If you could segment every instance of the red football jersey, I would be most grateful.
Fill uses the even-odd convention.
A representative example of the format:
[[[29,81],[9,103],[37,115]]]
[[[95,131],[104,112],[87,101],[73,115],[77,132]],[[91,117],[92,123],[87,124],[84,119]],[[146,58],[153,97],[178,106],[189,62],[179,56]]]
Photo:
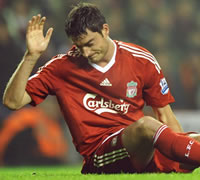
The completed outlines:
[[[90,62],[86,59],[78,54],[77,50],[74,46],[67,54],[57,55],[47,63],[34,75],[30,77],[26,89],[32,99],[32,105],[36,105],[42,102],[48,94],[55,95],[57,99],[63,114],[68,125],[73,138],[74,143],[78,152],[84,156],[89,156],[100,144],[107,136],[133,123],[144,116],[142,109],[145,104],[158,107],[162,107],[174,101],[160,67],[154,56],[147,50],[139,46],[132,44],[117,41],[113,41],[115,47],[115,51],[112,58],[108,64],[103,68]]]

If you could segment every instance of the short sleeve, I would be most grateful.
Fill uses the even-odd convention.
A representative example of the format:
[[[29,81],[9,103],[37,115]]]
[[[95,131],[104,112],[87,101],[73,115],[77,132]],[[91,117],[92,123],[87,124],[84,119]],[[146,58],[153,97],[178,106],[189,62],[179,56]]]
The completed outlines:
[[[157,61],[154,62],[156,63],[149,62],[145,65],[144,74],[145,77],[143,78],[145,79],[144,83],[143,96],[146,103],[148,105],[156,107],[162,107],[166,105],[175,101],[169,89],[167,81],[163,74],[163,73]]]
[[[58,63],[54,60],[59,60],[60,57],[54,57],[38,70],[34,75],[29,78],[26,88],[27,93],[31,96],[32,101],[30,104],[34,106],[41,103],[48,95],[54,95],[54,87],[56,84],[57,80],[56,76],[58,69]]]

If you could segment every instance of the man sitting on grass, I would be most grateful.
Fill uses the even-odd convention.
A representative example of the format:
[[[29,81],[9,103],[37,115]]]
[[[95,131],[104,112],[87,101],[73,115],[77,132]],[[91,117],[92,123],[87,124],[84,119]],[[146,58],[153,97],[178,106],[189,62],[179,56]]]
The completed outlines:
[[[77,150],[84,158],[82,173],[118,173],[169,172],[190,172],[200,165],[200,150],[199,135],[184,133],[169,104],[175,101],[168,87],[167,82],[157,61],[153,55],[143,47],[130,43],[112,40],[109,36],[109,26],[106,22],[105,18],[96,6],[92,4],[82,3],[74,7],[69,14],[65,26],[66,33],[73,43],[73,47],[65,54],[60,54],[54,57],[49,61],[34,75],[29,78],[34,66],[48,45],[54,28],[49,28],[45,37],[43,34],[43,29],[46,18],[39,15],[33,16],[28,25],[26,37],[27,43],[27,49],[21,62],[10,79],[4,93],[3,103],[11,109],[18,109],[29,103],[35,105],[41,103],[48,95],[52,95],[56,96],[62,112],[68,125],[73,138],[73,142]],[[142,110],[145,104],[151,106],[155,112],[156,118],[145,116]]]

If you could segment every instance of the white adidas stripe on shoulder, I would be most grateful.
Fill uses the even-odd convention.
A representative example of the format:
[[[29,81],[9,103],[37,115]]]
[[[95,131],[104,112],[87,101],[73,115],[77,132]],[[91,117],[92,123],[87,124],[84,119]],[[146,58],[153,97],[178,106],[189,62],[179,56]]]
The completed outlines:
[[[160,74],[161,67],[160,66],[155,57],[150,53],[139,48],[128,45],[123,43],[124,42],[119,42],[118,45],[119,43],[119,48],[120,48],[124,49],[132,53],[133,56],[136,57],[143,58],[149,61],[153,64],[154,64],[155,67],[159,74]]]
[[[30,76],[28,80],[30,80],[38,76],[41,71],[42,71],[44,67],[46,67],[50,64],[56,60],[58,60],[65,56],[67,54],[58,54],[60,55],[56,55],[58,56],[54,58],[47,62],[44,66],[40,67],[36,74],[35,74],[31,76]]]
[[[54,58],[47,62],[43,67],[46,67],[53,62],[53,61],[58,60],[65,56],[67,54],[58,54],[60,55],[56,55],[58,56]]]
[[[31,76],[28,78],[28,81],[38,76],[40,74],[35,74]]]
[[[155,58],[152,54],[139,48],[134,47],[123,43],[124,42],[119,42],[118,44],[131,49],[139,51],[151,56],[153,58]]]

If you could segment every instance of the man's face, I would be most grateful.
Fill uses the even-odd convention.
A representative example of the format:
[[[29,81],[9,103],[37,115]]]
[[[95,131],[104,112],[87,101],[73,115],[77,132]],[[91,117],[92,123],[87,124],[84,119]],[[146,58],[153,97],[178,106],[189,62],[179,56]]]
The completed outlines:
[[[99,64],[105,57],[108,51],[108,44],[109,46],[107,33],[106,30],[102,30],[102,34],[101,34],[97,32],[93,32],[87,29],[86,32],[88,33],[82,35],[78,38],[72,38],[73,43],[78,47],[82,55],[93,63]]]

